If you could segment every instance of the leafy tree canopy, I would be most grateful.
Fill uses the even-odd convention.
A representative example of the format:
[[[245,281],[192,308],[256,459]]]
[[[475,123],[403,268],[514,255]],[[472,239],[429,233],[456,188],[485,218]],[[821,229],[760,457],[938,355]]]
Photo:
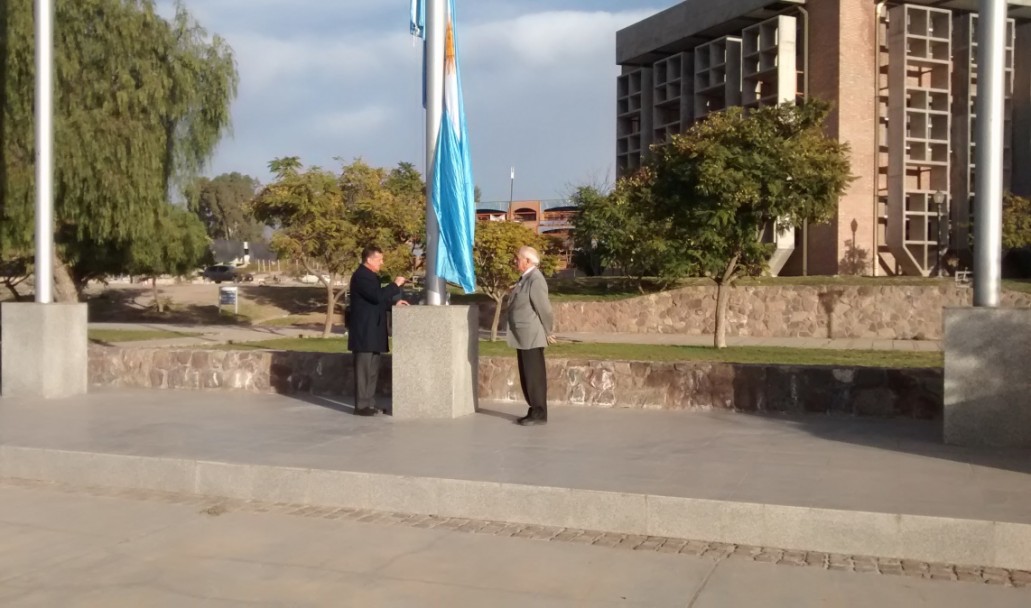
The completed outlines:
[[[55,4],[54,94],[55,170],[54,176],[58,294],[62,300],[76,297],[70,286],[98,273],[92,262],[111,268],[111,250],[126,251],[126,245],[152,238],[155,223],[149,220],[167,200],[171,187],[193,177],[203,166],[228,128],[231,103],[237,92],[238,76],[231,49],[221,37],[208,35],[180,3],[171,21],[158,16],[152,0],[58,0]],[[34,209],[34,25],[32,0],[7,0],[0,4],[0,254],[31,249]]]
[[[255,241],[261,239],[263,227],[248,213],[248,206],[256,194],[260,184],[255,178],[235,172],[211,178],[203,177],[195,180],[183,190],[190,211],[196,215],[203,224],[210,238],[243,241]]]
[[[520,279],[520,274],[515,265],[515,258],[519,249],[524,246],[534,247],[541,255],[540,269],[546,275],[553,274],[557,265],[557,258],[549,253],[550,245],[549,241],[518,222],[498,221],[500,222],[483,222],[478,225],[475,238],[474,259],[477,283],[481,291],[495,301],[495,314],[492,326],[492,340],[496,340],[502,305],[511,288]]]
[[[1007,194],[1003,203],[1003,229],[1002,242],[1004,250],[1018,249],[1031,246],[1031,199],[1021,197],[1011,194]]]

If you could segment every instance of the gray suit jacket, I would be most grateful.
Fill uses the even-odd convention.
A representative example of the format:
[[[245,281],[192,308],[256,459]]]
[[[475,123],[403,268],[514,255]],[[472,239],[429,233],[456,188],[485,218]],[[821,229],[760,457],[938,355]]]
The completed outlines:
[[[507,317],[508,323],[507,344],[515,349],[530,349],[547,347],[547,336],[552,334],[553,316],[548,294],[548,287],[545,277],[538,269],[534,269],[519,280],[509,297]]]

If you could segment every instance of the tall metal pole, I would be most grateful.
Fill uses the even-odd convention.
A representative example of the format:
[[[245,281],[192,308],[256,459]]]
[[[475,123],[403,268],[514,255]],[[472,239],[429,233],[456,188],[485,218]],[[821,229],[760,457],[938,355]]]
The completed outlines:
[[[52,129],[53,19],[53,0],[36,0],[36,45],[35,49],[36,71],[36,96],[35,100],[36,144],[35,269],[35,298],[37,303],[46,304],[52,302],[53,279],[53,133]]]
[[[445,0],[428,0],[426,8],[426,72],[427,184],[433,184],[436,148],[442,117],[443,101],[445,40],[446,29]],[[446,286],[437,274],[436,267],[439,243],[439,228],[434,210],[432,188],[427,187],[426,227],[426,303],[431,306],[440,306],[446,303]]]
[[[974,306],[994,308],[999,305],[1001,290],[1002,204],[1004,129],[1005,61],[1005,41],[1007,10],[1007,0],[979,0],[978,35],[978,79],[976,145],[976,161],[974,268]]]
[[[511,210],[511,206],[514,201],[514,190],[515,174],[515,170],[514,165],[511,169],[510,178],[510,212]]]

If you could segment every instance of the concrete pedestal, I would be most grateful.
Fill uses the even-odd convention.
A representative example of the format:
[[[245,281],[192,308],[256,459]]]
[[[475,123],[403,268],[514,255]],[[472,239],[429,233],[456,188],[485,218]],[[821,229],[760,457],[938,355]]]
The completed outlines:
[[[6,397],[62,398],[86,394],[88,383],[87,333],[88,321],[87,306],[83,304],[58,304],[4,303],[0,308],[0,394]]]
[[[1031,310],[965,308],[945,310],[944,437],[945,443],[966,446],[1017,447],[1031,447]]]
[[[393,309],[392,402],[393,417],[400,419],[453,419],[476,412],[478,384],[478,308],[465,306],[412,306]]]

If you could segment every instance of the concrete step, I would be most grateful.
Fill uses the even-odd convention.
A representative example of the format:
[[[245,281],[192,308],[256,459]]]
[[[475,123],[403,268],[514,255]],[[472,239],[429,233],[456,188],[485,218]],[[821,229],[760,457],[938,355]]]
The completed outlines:
[[[1031,569],[1031,524],[915,515],[903,513],[883,513],[603,491],[340,470],[237,463],[4,446],[0,450],[0,477],[94,486],[165,491],[253,501],[339,507],[583,529],[616,533],[701,540],[736,544],[1026,570]]]
[[[793,419],[740,415],[555,408],[546,427],[521,428],[512,424],[516,407],[486,404],[477,415],[453,421],[395,421],[389,417],[357,418],[343,404],[330,400],[216,392],[123,391],[58,402],[0,400],[0,477],[106,487],[147,489],[236,499],[433,515],[800,550],[1025,570],[1031,570],[1031,459],[1025,451],[994,452],[943,447],[928,424],[815,416]]]

